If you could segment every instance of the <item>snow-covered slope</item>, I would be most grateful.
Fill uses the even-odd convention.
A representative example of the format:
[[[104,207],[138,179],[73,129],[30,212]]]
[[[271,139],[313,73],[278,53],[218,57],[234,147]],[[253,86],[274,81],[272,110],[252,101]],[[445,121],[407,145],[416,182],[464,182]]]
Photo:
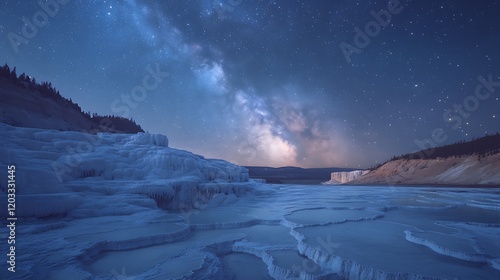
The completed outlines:
[[[370,171],[368,170],[353,170],[355,171],[347,172],[332,172],[330,181],[324,182],[324,184],[343,184],[354,180],[368,173]]]
[[[364,176],[354,180],[350,184],[438,184],[473,185],[500,185],[500,152],[496,154],[485,156],[480,159],[477,155],[459,157],[455,157],[421,160],[412,160],[402,159],[391,161],[372,171]]]
[[[155,200],[158,206],[165,208],[193,208],[202,201],[206,203],[217,193],[239,195],[253,188],[248,176],[248,170],[222,160],[210,160],[186,151],[169,148],[167,136],[142,133],[133,135],[101,133],[96,135],[77,132],[47,130],[31,128],[20,128],[0,123],[0,164],[1,178],[7,178],[7,166],[16,165],[16,197],[22,206],[16,214],[23,217],[38,217],[56,215],[71,215],[71,210],[76,209],[83,199],[81,193],[96,192],[108,195],[121,194],[145,195]],[[0,180],[0,194],[7,194],[7,180]],[[1,216],[6,216],[6,207],[1,207],[0,212]]]

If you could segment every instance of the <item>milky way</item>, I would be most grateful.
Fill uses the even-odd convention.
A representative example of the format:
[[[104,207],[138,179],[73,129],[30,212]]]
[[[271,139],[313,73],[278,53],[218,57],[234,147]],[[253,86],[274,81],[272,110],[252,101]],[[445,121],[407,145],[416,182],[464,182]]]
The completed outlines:
[[[176,1],[94,1],[31,1],[1,1],[0,6],[0,60],[43,81],[50,81],[65,97],[70,98],[87,111],[131,117],[147,131],[167,135],[172,146],[215,158],[221,158],[243,165],[299,166],[308,167],[337,166],[368,167],[397,155],[433,145],[441,145],[498,132],[500,125],[498,114],[500,91],[500,20],[500,4],[496,1],[409,1],[260,1],[238,0]]]

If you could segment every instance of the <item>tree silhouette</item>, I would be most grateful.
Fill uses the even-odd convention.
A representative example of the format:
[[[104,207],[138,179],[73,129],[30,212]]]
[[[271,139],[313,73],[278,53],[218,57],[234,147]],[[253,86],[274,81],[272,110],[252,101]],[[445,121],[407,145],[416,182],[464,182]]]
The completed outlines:
[[[0,69],[0,77],[9,78],[10,78],[11,70],[10,72],[10,67],[6,64],[1,68]]]
[[[15,66],[11,71],[7,63],[0,68],[0,78],[4,78],[16,85],[29,88],[31,94],[40,94],[42,97],[51,99],[62,106],[70,107],[79,113],[91,123],[93,127],[97,127],[101,128],[103,127],[102,123],[110,124],[111,129],[105,129],[109,132],[132,133],[145,132],[134,120],[112,115],[101,116],[96,113],[91,114],[91,112],[84,112],[78,104],[69,99],[64,98],[56,88],[49,82],[37,83],[36,79],[23,73],[18,78],[16,71],[17,71]]]
[[[11,81],[17,81],[17,78],[16,67],[14,67],[10,74],[10,77]]]

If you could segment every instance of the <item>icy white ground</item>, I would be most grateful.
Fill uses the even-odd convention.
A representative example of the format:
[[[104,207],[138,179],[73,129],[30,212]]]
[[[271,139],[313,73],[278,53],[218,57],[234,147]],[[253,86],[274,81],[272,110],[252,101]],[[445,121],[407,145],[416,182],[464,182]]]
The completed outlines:
[[[208,160],[190,153],[169,148],[166,137],[158,135],[86,135],[74,132],[59,132],[36,129],[18,128],[0,124],[0,145],[1,191],[6,192],[6,165],[15,164],[17,182],[16,273],[7,272],[6,259],[1,261],[0,279],[500,279],[500,189],[486,189],[415,187],[380,187],[264,185],[249,181],[246,169],[218,160]],[[7,257],[7,233],[4,226],[0,238],[1,256]],[[6,221],[6,204],[1,202],[0,219]],[[3,193],[0,200],[7,201]]]

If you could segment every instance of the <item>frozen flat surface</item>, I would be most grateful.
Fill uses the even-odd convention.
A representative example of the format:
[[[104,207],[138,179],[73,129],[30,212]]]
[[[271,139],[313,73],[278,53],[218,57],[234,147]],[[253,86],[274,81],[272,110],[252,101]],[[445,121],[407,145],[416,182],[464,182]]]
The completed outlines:
[[[313,210],[299,210],[291,214],[286,216],[286,219],[297,224],[304,225],[322,225],[330,223],[336,224],[351,221],[370,219],[375,219],[378,217],[382,216],[382,212],[377,212],[364,210],[338,209],[315,209]]]
[[[4,260],[0,272],[0,279],[246,279],[372,279],[500,279],[500,189],[419,187],[383,187],[267,185],[248,180],[248,170],[221,160],[210,160],[185,151],[169,148],[166,136],[148,134],[126,135],[87,135],[76,132],[62,132],[14,127],[0,124],[0,178],[6,178],[7,165],[18,165],[16,199],[16,273],[8,272]],[[0,184],[0,200],[7,201],[5,179]],[[6,256],[8,242],[0,242],[0,251]],[[67,151],[79,145],[82,150],[75,155]],[[0,218],[6,221],[6,208],[1,207]],[[54,162],[64,167],[61,172],[54,171]],[[2,230],[0,239],[7,240],[7,231]],[[86,144],[91,145],[89,149],[81,148]]]
[[[170,211],[151,209],[127,216],[88,217],[70,221],[27,221],[23,224],[20,236],[20,263],[43,263],[44,265],[26,267],[24,277],[38,272],[50,279],[107,279],[125,276],[140,279],[272,279],[371,279],[425,279],[499,279],[498,260],[500,256],[500,211],[498,205],[500,190],[492,189],[389,187],[348,187],[280,185],[271,185],[272,193],[243,196],[228,204],[187,211]],[[43,253],[44,258],[34,260]]]

